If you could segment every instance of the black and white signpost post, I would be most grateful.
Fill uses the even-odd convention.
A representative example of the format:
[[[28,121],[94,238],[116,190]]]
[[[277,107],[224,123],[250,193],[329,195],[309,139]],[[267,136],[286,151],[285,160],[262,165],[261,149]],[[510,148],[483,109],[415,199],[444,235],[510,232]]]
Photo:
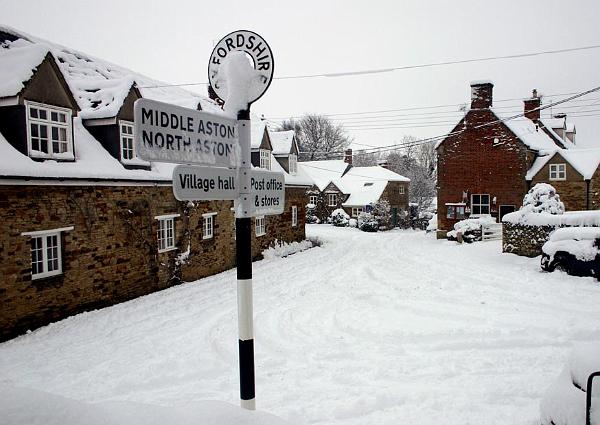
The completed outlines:
[[[277,215],[283,213],[285,184],[283,173],[252,169],[250,105],[263,95],[272,81],[274,64],[271,50],[264,39],[254,32],[241,30],[228,34],[215,47],[210,57],[208,71],[210,83],[216,94],[225,102],[224,109],[231,117],[181,107],[147,99],[139,99],[134,103],[135,152],[141,159],[157,162],[179,163],[173,173],[173,190],[175,198],[181,201],[234,200],[236,220],[236,233],[240,389],[241,407],[255,410],[252,266],[251,240],[252,218],[259,215]]]
[[[236,236],[239,354],[240,394],[242,408],[255,410],[254,338],[253,325],[253,298],[252,275],[251,228],[252,218],[256,214],[255,200],[259,195],[255,194],[252,186],[253,172],[251,164],[251,136],[250,105],[264,94],[272,81],[274,66],[272,51],[264,39],[254,32],[240,30],[230,33],[220,40],[214,48],[209,61],[208,71],[209,81],[214,91],[225,103],[225,109],[237,114],[239,134],[240,158],[240,165],[238,169],[239,197],[235,205],[236,223]],[[232,80],[244,72],[243,69],[226,69],[236,65],[230,61],[226,64],[232,52],[244,52],[252,61],[251,75],[242,75],[245,84]]]

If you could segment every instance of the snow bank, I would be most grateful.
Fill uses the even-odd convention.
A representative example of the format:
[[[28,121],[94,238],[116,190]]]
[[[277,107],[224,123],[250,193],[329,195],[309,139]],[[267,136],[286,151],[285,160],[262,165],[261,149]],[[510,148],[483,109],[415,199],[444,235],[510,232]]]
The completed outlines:
[[[305,240],[300,242],[287,243],[275,240],[275,245],[263,251],[262,254],[264,259],[282,258],[300,252],[304,251],[313,247],[314,246],[313,242],[309,240]]]
[[[0,386],[0,410],[2,414],[2,425],[29,425],[34,424],[57,425],[162,425],[171,423],[181,425],[284,425],[290,423],[273,415],[263,412],[245,410],[225,402],[215,401],[203,401],[172,407],[168,407],[121,401],[90,403],[79,401],[31,389]]]
[[[544,396],[540,404],[541,420],[542,425],[549,425],[553,423],[557,425],[585,425],[586,390],[587,380],[590,374],[600,370],[600,341],[591,343],[585,343],[575,346],[570,356],[566,366],[556,380],[550,387]],[[592,414],[591,418],[592,424],[600,424],[600,378],[595,378],[592,392]]]

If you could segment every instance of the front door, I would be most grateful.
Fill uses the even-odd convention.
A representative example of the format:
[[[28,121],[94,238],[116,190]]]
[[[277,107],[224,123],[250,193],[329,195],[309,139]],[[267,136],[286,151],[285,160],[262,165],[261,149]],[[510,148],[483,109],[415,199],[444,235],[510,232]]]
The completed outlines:
[[[502,223],[502,220],[503,216],[507,214],[515,211],[515,206],[513,205],[500,205],[499,214],[499,222]]]

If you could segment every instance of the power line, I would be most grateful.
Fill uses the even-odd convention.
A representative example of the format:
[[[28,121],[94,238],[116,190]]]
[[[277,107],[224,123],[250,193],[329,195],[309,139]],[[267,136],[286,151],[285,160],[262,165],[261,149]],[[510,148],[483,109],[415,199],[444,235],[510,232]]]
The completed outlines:
[[[352,71],[346,71],[330,73],[321,73],[275,77],[275,80],[305,79],[314,78],[323,78],[321,77],[333,78],[351,76],[358,76],[384,73],[403,70],[428,68],[434,67],[470,63],[482,62],[538,56],[596,49],[600,48],[600,45],[586,46],[562,49],[550,50],[517,54],[485,57],[437,62],[413,65],[398,66],[386,68]],[[190,83],[171,84],[148,86],[140,86],[140,88],[153,88],[207,85],[207,82],[194,82]]]

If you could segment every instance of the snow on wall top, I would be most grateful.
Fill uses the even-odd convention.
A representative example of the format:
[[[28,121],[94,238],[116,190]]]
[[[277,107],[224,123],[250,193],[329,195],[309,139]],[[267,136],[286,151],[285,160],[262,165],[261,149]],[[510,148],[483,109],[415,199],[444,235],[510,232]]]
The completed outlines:
[[[531,213],[520,211],[510,213],[503,216],[502,221],[517,224],[533,226],[547,226],[549,225],[558,227],[563,226],[600,226],[600,210],[566,212],[563,214],[551,214],[546,212],[538,213]]]
[[[287,155],[291,153],[293,145],[295,132],[292,129],[287,131],[269,131],[270,138],[273,149],[273,154],[278,155]]]
[[[526,180],[532,180],[557,153],[568,162],[575,170],[581,174],[584,180],[591,179],[600,164],[600,149],[596,148],[590,149],[557,149],[548,155],[537,157],[526,176]]]
[[[6,49],[15,54],[26,55],[21,49],[31,50],[33,46],[40,51],[51,51],[81,111],[80,116],[85,119],[96,118],[105,118],[115,116],[120,109],[132,85],[136,83],[143,97],[164,102],[195,109],[200,105],[202,109],[210,112],[223,113],[216,103],[204,96],[176,87],[158,87],[166,84],[125,68],[48,41],[37,38],[5,26],[0,26],[0,31],[9,33],[21,38],[13,42],[4,42]],[[10,69],[5,73],[1,73],[3,79],[9,76],[8,80],[22,78],[17,72]],[[0,67],[4,66],[2,56],[0,56]]]
[[[35,70],[41,63],[48,52],[47,47],[35,45],[20,39],[13,42],[8,41],[4,43],[0,44],[0,77],[0,98],[14,96],[20,93],[24,87],[24,83],[28,81],[33,75]],[[16,46],[19,48],[11,48],[11,46]]]
[[[346,170],[349,164],[341,160],[324,160],[320,161],[316,161],[298,162],[298,170],[308,175],[321,192],[326,188],[328,184],[337,179],[339,179]]]
[[[478,80],[472,80],[470,83],[471,86],[475,85],[492,84],[492,85],[494,84],[492,80],[486,79],[482,79]]]

